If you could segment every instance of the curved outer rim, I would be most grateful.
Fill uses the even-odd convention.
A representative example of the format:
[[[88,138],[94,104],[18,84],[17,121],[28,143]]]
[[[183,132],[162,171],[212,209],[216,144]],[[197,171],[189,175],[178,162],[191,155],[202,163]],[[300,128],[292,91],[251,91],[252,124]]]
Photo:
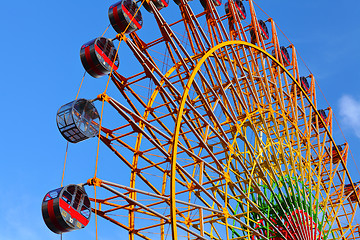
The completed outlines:
[[[243,41],[237,40],[232,41],[228,41],[217,45],[208,51],[200,60],[197,64],[190,76],[186,85],[183,92],[180,106],[178,112],[176,123],[174,131],[174,135],[171,158],[170,197],[170,206],[171,211],[170,213],[172,233],[172,239],[177,240],[176,206],[176,194],[175,190],[176,176],[177,147],[179,142],[179,137],[181,125],[182,120],[187,97],[188,97],[190,89],[195,78],[202,65],[206,60],[209,57],[217,50],[223,47],[231,45],[235,45],[246,46],[250,47],[264,54],[272,60],[288,75],[304,94],[305,97],[309,103],[323,125],[326,126],[325,122],[321,117],[315,106],[306,93],[301,87],[299,83],[282,64],[269,53],[253,44]],[[332,143],[335,144],[335,142],[328,128],[324,127],[325,130]],[[337,153],[341,156],[341,161],[343,166],[345,166],[344,161],[338,149],[336,148]],[[353,185],[350,175],[346,168],[346,173],[349,180],[352,185]],[[356,196],[359,203],[360,201],[359,196]]]

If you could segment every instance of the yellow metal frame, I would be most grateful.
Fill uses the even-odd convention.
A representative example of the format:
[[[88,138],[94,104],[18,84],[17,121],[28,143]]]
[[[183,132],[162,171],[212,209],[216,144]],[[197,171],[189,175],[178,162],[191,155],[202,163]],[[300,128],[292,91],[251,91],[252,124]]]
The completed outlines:
[[[201,236],[207,235],[214,239],[222,239],[214,223],[225,227],[228,240],[230,238],[228,230],[232,228],[247,232],[250,240],[250,232],[257,234],[254,229],[248,228],[250,222],[256,224],[256,220],[251,218],[249,209],[253,207],[259,209],[256,203],[250,201],[250,195],[259,190],[253,191],[250,187],[253,181],[255,187],[259,188],[254,178],[256,171],[263,171],[272,182],[286,174],[296,176],[297,166],[301,174],[302,181],[310,185],[311,191],[316,191],[316,197],[321,197],[326,210],[330,212],[332,216],[327,216],[332,225],[336,220],[343,237],[347,229],[341,224],[336,216],[341,210],[341,203],[348,204],[355,211],[359,203],[359,198],[356,194],[357,202],[354,208],[351,202],[347,203],[343,185],[333,186],[336,177],[342,181],[347,176],[354,190],[354,185],[346,168],[346,162],[335,148],[341,159],[334,167],[331,162],[332,156],[327,156],[327,146],[336,146],[332,134],[331,108],[328,117],[325,122],[317,111],[314,80],[312,76],[310,97],[303,89],[297,80],[300,76],[296,58],[296,50],[291,44],[292,54],[292,60],[290,66],[284,66],[280,51],[280,44],[277,38],[276,23],[271,19],[265,20],[271,24],[272,39],[266,42],[261,35],[252,0],[248,0],[251,14],[251,24],[243,28],[232,1],[229,2],[230,13],[223,17],[219,16],[212,1],[207,1],[210,7],[202,13],[195,15],[185,0],[181,0],[180,8],[183,19],[169,26],[150,0],[146,0],[152,10],[160,29],[161,37],[147,44],[133,32],[128,39],[124,34],[118,34],[116,38],[126,43],[134,53],[144,69],[139,73],[126,79],[116,72],[111,72],[110,77],[133,109],[137,108],[135,104],[129,103],[130,98],[123,91],[125,87],[144,107],[144,114],[140,117],[138,109],[122,111],[120,104],[104,93],[99,95],[98,99],[111,105],[123,116],[129,113],[128,122],[116,129],[110,130],[102,127],[103,134],[99,133],[99,141],[103,141],[125,164],[131,170],[130,187],[122,188],[128,191],[128,196],[118,193],[111,197],[103,199],[93,199],[94,203],[99,203],[99,209],[95,209],[96,214],[120,226],[129,232],[129,239],[133,240],[136,235],[146,239],[151,239],[139,232],[148,229],[160,227],[161,240],[165,239],[164,225],[170,223],[172,232],[172,239],[178,239],[178,229],[184,230],[184,225],[189,234],[192,224],[190,216],[192,212],[189,205],[183,212],[176,207],[177,200],[176,183],[186,187],[190,203],[195,198],[205,201],[195,190],[195,170],[198,166],[201,173],[197,184],[203,184],[203,178],[208,178],[207,185],[217,190],[209,190],[210,197],[214,202],[210,204],[204,203],[208,209],[215,210],[219,205],[215,197],[224,196],[224,208],[221,202],[221,218],[212,212],[206,216],[203,212],[202,206],[199,207],[199,229]],[[195,77],[201,75],[202,66],[210,58],[214,58],[217,66],[211,70],[220,71],[209,77],[209,82],[213,81],[214,88],[224,94],[226,90],[231,89],[231,81],[224,85],[222,79],[214,82],[215,77],[222,78],[222,74],[226,75],[233,68],[241,67],[242,73],[246,72],[250,78],[239,84],[241,94],[248,95],[244,98],[246,106],[250,94],[256,99],[260,99],[259,94],[255,88],[261,86],[255,83],[253,74],[261,67],[265,76],[269,70],[269,83],[262,83],[261,87],[266,87],[266,104],[254,104],[252,111],[242,118],[244,125],[229,117],[233,112],[227,116],[225,122],[220,123],[220,129],[233,123],[234,130],[230,129],[231,133],[235,135],[234,140],[226,146],[230,154],[224,154],[226,163],[222,165],[219,171],[220,178],[211,179],[204,170],[206,163],[194,158],[187,166],[195,166],[187,179],[183,172],[179,170],[182,166],[178,165],[178,153],[183,153],[178,148],[181,137],[187,137],[182,131],[181,126],[184,121],[183,116],[187,113],[185,107],[190,97],[190,92],[194,87]],[[231,176],[243,177],[230,166],[233,159],[239,162],[238,158],[245,161],[241,166],[249,187],[241,197],[247,200],[246,206],[247,212],[236,214],[245,218],[246,223],[239,226],[231,226],[227,221],[231,216],[229,212],[233,210],[229,202],[232,200],[242,202],[230,193]],[[159,105],[165,104],[175,122],[175,130],[168,139],[160,134],[158,138],[147,120],[155,120],[165,131],[170,132],[158,115],[152,112],[157,106],[156,99],[160,94],[162,98],[167,93],[178,89],[169,87],[172,83],[169,78],[177,83],[181,81],[184,90],[179,90],[178,96],[164,100]],[[160,200],[151,206],[163,203],[170,204],[170,219],[154,212],[147,206],[142,205],[137,200],[140,192],[135,189],[136,178],[141,179],[154,193],[158,195]],[[164,76],[147,50],[146,49],[163,42],[173,65]],[[157,162],[143,156],[141,149],[150,152],[152,147],[146,148],[142,143],[147,140],[145,130],[154,136],[158,142],[165,140],[170,143],[157,146],[167,158]],[[145,103],[126,81],[133,79],[133,84],[146,78],[158,84]],[[236,138],[247,140],[245,123],[254,126],[255,131],[259,131],[269,135],[265,142],[256,135],[253,145],[241,152]],[[189,54],[170,27],[182,21],[184,22],[193,53]],[[152,217],[159,217],[160,221],[155,224],[151,223],[144,227],[135,229],[135,213],[145,214]],[[163,185],[155,185],[146,179],[141,171],[153,167],[152,172],[160,169]],[[204,44],[197,41],[203,37],[194,28],[199,28],[194,22],[203,15],[209,31],[204,38],[208,43]],[[128,211],[128,227],[105,214],[120,209]],[[137,135],[135,146],[131,146],[121,139],[122,135],[113,133],[123,127],[133,128],[123,135],[132,134]],[[231,60],[227,49],[218,54],[214,52],[229,46],[236,46],[238,51],[243,50],[244,60]],[[117,143],[122,145],[133,153],[132,161],[125,158],[111,143]],[[206,145],[208,140],[214,137],[214,132],[207,127],[197,126],[202,130],[202,143]],[[89,180],[87,184],[104,188],[108,190],[111,183],[97,179],[95,171],[95,177]],[[225,29],[222,23],[226,18],[229,22],[230,41],[220,42],[224,39],[220,31]],[[302,112],[310,111],[309,119],[305,118],[306,114],[301,115],[295,110],[291,116],[277,110],[298,109],[300,105]],[[214,101],[214,105],[204,109],[210,113],[220,105],[231,106],[227,101],[222,102],[219,98]],[[269,158],[274,156],[267,156],[267,152],[271,154],[271,149],[278,151],[279,162],[261,159],[263,155]],[[251,29],[255,32],[257,46],[246,41]],[[115,204],[110,200],[123,197],[127,199],[129,204]],[[169,174],[170,176],[170,198],[164,197]],[[285,106],[285,87],[291,99],[294,106],[290,104]],[[275,125],[283,125],[283,133],[279,134],[277,126],[270,129],[263,130],[270,126],[270,122]],[[193,101],[202,101],[203,94],[212,96],[204,89]],[[169,103],[174,101],[180,106],[175,114],[172,110]],[[205,232],[204,214],[206,218],[205,223],[211,226],[211,231]],[[158,166],[169,162],[170,155],[170,175],[167,164],[165,169]],[[145,160],[147,165],[139,170],[140,160]],[[263,119],[266,114],[274,118],[273,122]],[[272,97],[278,106],[273,109],[270,103]],[[312,111],[317,115],[314,125],[312,125]],[[294,94],[290,94],[289,87],[293,81]],[[313,160],[311,156],[312,149],[317,155],[317,159]],[[329,178],[329,182],[323,182],[323,173]],[[253,166],[250,172],[246,172],[247,164]],[[198,53],[198,49],[211,49],[206,52]],[[236,106],[237,113],[241,112],[244,108]],[[228,69],[220,69],[228,64],[233,65]],[[200,118],[195,118],[194,125],[200,123]],[[103,211],[102,206],[106,206],[112,209]],[[326,169],[327,157],[331,167]],[[269,53],[273,48],[276,58]],[[249,156],[254,157],[254,161],[250,163]],[[284,143],[281,139],[286,137],[288,141]],[[247,70],[241,65],[250,65]],[[300,129],[305,129],[303,134],[299,134]],[[302,151],[306,151],[306,156],[301,156]],[[200,145],[200,151],[207,151]],[[352,222],[354,215],[349,214]],[[257,58],[261,58],[261,63],[257,62]],[[176,71],[175,78],[170,77]],[[320,130],[320,124],[326,127]],[[283,164],[285,169],[283,173],[281,168]],[[177,216],[184,219],[177,221]],[[313,130],[315,137],[310,136]],[[287,76],[293,80],[288,82]],[[299,127],[295,121],[301,122]],[[232,96],[225,96],[226,100]],[[278,142],[271,137],[278,138]],[[335,189],[334,194],[329,192]],[[297,148],[293,143],[294,138]],[[218,117],[213,113],[212,117]],[[301,91],[300,95],[295,93]]]
[[[190,76],[184,89],[180,106],[177,116],[173,142],[172,147],[171,170],[171,216],[172,236],[174,240],[178,239],[177,238],[176,201],[175,189],[176,177],[176,166],[178,147],[180,130],[186,102],[192,84],[196,76],[202,65],[206,60],[208,58],[213,55],[214,52],[223,47],[231,45],[246,46],[254,49],[262,53],[268,57],[278,65],[293,81],[303,93],[304,95],[322,123],[325,126],[327,125],[322,118],[316,108],[314,104],[298,82],[290,73],[279,61],[266,51],[250,43],[244,41],[235,40],[231,41],[225,42],[219,44],[208,51],[203,56],[197,64]],[[349,179],[352,185],[354,186],[347,169],[339,150],[336,147],[336,150],[339,155],[341,159],[341,162],[345,169]],[[325,130],[332,143],[336,146],[335,142],[328,128],[326,126]],[[359,204],[360,202],[359,197],[356,195]]]

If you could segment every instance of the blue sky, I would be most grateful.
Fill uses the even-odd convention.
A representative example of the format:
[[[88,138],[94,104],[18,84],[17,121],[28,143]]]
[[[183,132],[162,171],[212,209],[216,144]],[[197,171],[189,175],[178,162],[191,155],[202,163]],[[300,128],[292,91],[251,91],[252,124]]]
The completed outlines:
[[[15,3],[3,2],[0,9],[2,57],[0,61],[2,80],[2,110],[0,121],[2,136],[0,142],[2,173],[0,177],[2,194],[0,196],[0,240],[23,240],[44,239],[51,240],[60,238],[48,230],[42,221],[41,212],[41,201],[46,192],[59,186],[61,182],[62,167],[64,159],[66,143],[57,130],[55,119],[56,113],[59,107],[75,98],[84,71],[79,58],[79,51],[82,44],[103,33],[108,24],[107,9],[114,1],[77,0],[73,1],[28,1],[20,0]],[[360,83],[359,45],[360,29],[358,18],[359,1],[351,0],[344,2],[319,0],[313,1],[257,0],[256,2],[272,17],[295,46],[315,77],[332,108],[350,145],[355,161],[360,162],[360,95],[359,91]],[[76,145],[70,145],[65,184],[84,182],[88,178],[93,177],[97,142],[93,139]],[[93,98],[104,90],[106,80],[87,77],[79,97]],[[95,239],[94,217],[88,229],[64,235],[64,239]],[[100,221],[100,239],[119,239],[124,232],[115,231],[109,223]],[[167,16],[179,10],[171,0],[170,6],[162,12]],[[339,129],[334,125],[334,136],[338,144],[344,141]],[[359,174],[350,158],[352,177],[354,181],[360,180]],[[318,90],[318,104],[326,107],[326,102]],[[144,29],[150,33],[152,26],[145,22]],[[142,11],[145,19],[152,16],[146,11]],[[114,37],[114,32],[110,29],[106,37]],[[225,12],[222,5],[221,13]],[[307,72],[303,67],[301,71]]]

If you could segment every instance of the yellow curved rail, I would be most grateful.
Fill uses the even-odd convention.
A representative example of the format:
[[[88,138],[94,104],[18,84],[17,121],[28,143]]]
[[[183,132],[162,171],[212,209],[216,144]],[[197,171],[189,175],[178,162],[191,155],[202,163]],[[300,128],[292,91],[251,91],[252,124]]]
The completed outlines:
[[[233,45],[246,46],[255,49],[260,52],[264,54],[277,64],[293,81],[303,93],[306,98],[311,106],[314,112],[318,115],[318,119],[321,121],[324,126],[327,126],[317,110],[315,106],[309,97],[306,93],[301,87],[299,83],[281,63],[269,53],[263,49],[253,44],[243,41],[238,40],[234,40],[221,43],[209,50],[200,60],[197,64],[190,76],[183,92],[182,97],[181,103],[179,109],[175,127],[173,143],[172,149],[171,166],[170,201],[171,207],[171,211],[170,215],[171,219],[172,235],[172,239],[177,240],[177,233],[176,210],[176,200],[175,202],[176,194],[175,188],[176,178],[176,166],[179,137],[180,130],[183,117],[186,100],[189,94],[190,89],[196,76],[202,65],[207,59],[208,57],[212,56],[214,52],[221,48],[226,46]],[[347,169],[344,161],[337,147],[336,150],[341,158],[341,161],[343,165],[349,180],[352,185],[354,186],[349,173]],[[329,131],[327,127],[325,127],[328,136],[334,145],[336,145],[334,140]],[[358,203],[360,203],[359,197],[357,196]]]

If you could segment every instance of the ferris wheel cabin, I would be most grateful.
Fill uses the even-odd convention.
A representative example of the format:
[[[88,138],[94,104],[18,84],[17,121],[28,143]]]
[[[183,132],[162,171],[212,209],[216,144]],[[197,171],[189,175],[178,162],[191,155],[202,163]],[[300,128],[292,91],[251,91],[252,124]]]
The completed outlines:
[[[281,46],[280,49],[281,54],[284,65],[285,66],[289,66],[291,63],[291,59],[289,54],[287,50],[288,49],[283,46]]]
[[[357,194],[360,199],[360,190],[359,186],[360,182],[356,182],[358,183],[354,183],[355,189],[357,190],[353,191],[353,188],[351,184],[346,184],[344,187],[344,195],[349,195],[349,199],[353,202],[356,202],[357,200]]]
[[[53,232],[58,234],[84,228],[89,222],[91,211],[90,201],[83,187],[76,185],[73,184],[53,190],[47,193],[44,198],[42,204],[42,213],[44,221],[48,228]]]
[[[234,0],[235,11],[237,12],[240,17],[241,20],[245,20],[246,18],[246,11],[244,6],[241,0]],[[229,14],[230,12],[229,6],[229,2],[226,2],[225,5],[225,10],[226,14]]]
[[[325,111],[325,109],[321,109],[317,111],[319,112],[321,118],[322,118],[326,125],[327,123],[327,115]],[[316,124],[316,116],[317,116],[315,112],[313,112],[312,119],[312,123],[315,124]],[[318,123],[320,128],[324,128],[325,127],[320,119],[319,118]]]
[[[181,1],[179,0],[174,0],[174,2],[178,5],[182,4],[181,3]],[[187,2],[191,1],[193,0],[184,0]]]
[[[168,6],[169,4],[169,0],[150,0],[150,2],[152,2],[156,8],[156,9],[160,11],[162,9]],[[147,1],[144,1],[143,5],[146,10],[150,13],[153,13],[152,9]]]
[[[301,86],[309,96],[310,92],[310,86],[308,82],[306,77],[300,77],[300,82]]]
[[[264,21],[262,20],[260,20],[258,21],[261,32],[261,34],[264,40],[268,40],[269,38],[269,32],[267,27]]]
[[[270,35],[269,36],[269,31],[267,27],[265,22],[262,20],[258,20],[258,23],[260,31],[260,35],[263,39],[264,40],[268,40]],[[252,29],[251,27],[250,32],[251,42],[252,44],[256,44],[256,33],[253,27]]]
[[[290,56],[287,50],[284,46],[281,46],[280,49],[280,56],[282,60],[282,63],[285,67],[290,65],[291,63]],[[277,59],[278,59],[279,62],[281,62],[278,58],[276,54],[276,52],[274,48],[272,51],[272,56]],[[271,63],[274,65],[277,63],[274,61]]]
[[[301,88],[304,90],[307,95],[310,95],[311,91],[310,89],[310,85],[307,79],[307,77],[305,77],[301,76],[299,81]],[[294,83],[291,90],[291,93],[294,93],[295,89],[294,91],[295,87],[297,90],[297,96],[300,97],[300,94],[301,90],[297,87],[298,86]]]
[[[114,29],[117,33],[121,33],[125,32],[127,34],[138,30],[142,28],[143,20],[142,15],[136,3],[136,1],[132,0],[123,0],[110,6],[108,12],[108,16],[111,24]]]
[[[95,136],[99,134],[99,116],[98,112],[92,102],[88,100],[84,99],[79,99],[64,105],[58,110],[56,119],[58,128],[63,137],[69,142],[76,143]]]
[[[333,164],[337,164],[340,160],[341,158],[340,154],[341,155],[343,155],[343,149],[344,151],[343,146],[346,144],[341,144],[343,145],[336,145],[336,148],[334,145],[332,148],[332,160]],[[338,153],[336,150],[337,147],[338,151],[339,149],[340,155]]]
[[[103,37],[99,37],[92,40],[81,46],[80,55],[81,61],[85,69],[92,77],[97,78],[106,75],[110,73],[112,69],[117,70],[119,65],[118,57],[116,53],[116,49],[113,44],[112,40]]]
[[[207,0],[200,0],[200,2],[204,9],[208,9],[208,5]],[[222,1],[220,0],[210,0],[216,7],[221,5],[222,3]]]

